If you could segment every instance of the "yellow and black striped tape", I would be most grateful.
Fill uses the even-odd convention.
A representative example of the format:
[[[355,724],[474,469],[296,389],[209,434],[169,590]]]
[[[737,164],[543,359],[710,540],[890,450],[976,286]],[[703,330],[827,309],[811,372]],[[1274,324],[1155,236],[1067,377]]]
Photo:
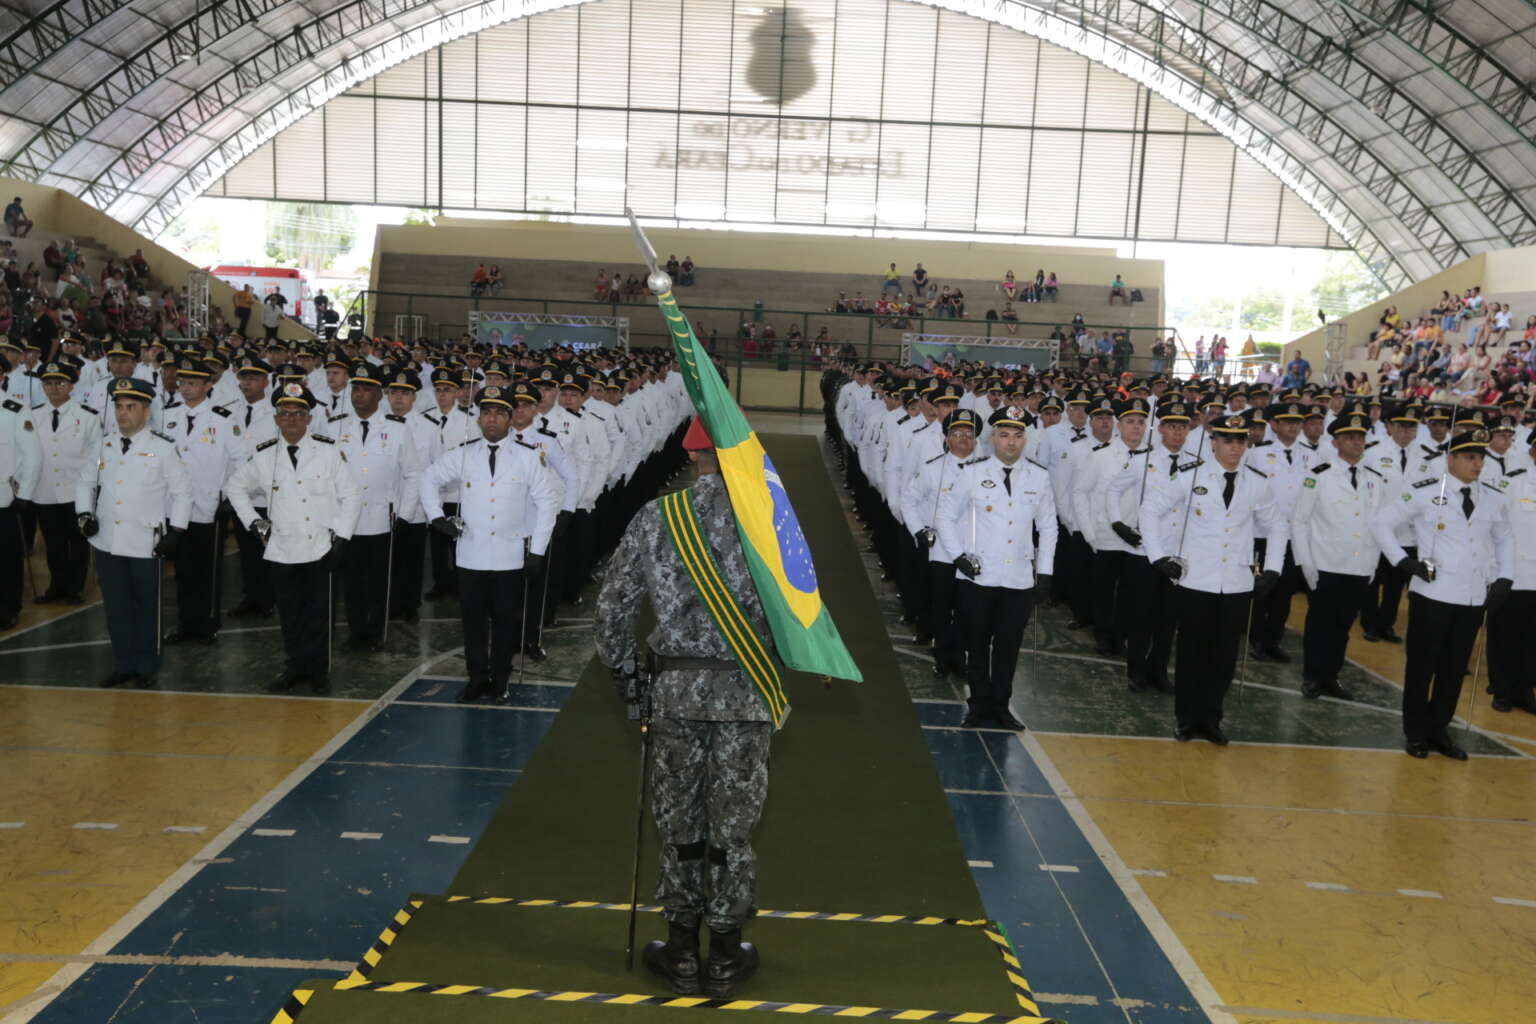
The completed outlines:
[[[403,981],[389,982],[337,983],[338,990],[418,994],[440,996],[463,995],[509,1000],[529,999],[556,1002],[760,1012],[924,1022],[935,1024],[1061,1024],[1048,1018],[977,1012],[962,1012],[835,1005],[812,1003],[792,1003],[746,999],[716,999],[699,996],[663,996],[487,987]]]
[[[754,916],[761,918],[776,918],[796,920],[818,920],[861,923],[881,923],[931,926],[942,925],[984,928],[997,926],[986,919],[967,919],[901,915],[879,915],[801,911],[758,910]],[[447,902],[468,902],[474,904],[543,907],[566,909],[596,909],[628,912],[632,906],[627,903],[608,903],[596,901],[533,899],[494,897],[447,896]],[[664,908],[659,905],[639,905],[636,909],[643,913],[660,913]]]
[[[298,989],[293,992],[285,1004],[278,1012],[273,1019],[272,1024],[293,1024],[314,993],[313,989]]]
[[[351,985],[367,981],[373,970],[414,914],[421,907],[423,900],[409,900],[396,914],[388,925],[354,968],[352,972],[338,987]]]

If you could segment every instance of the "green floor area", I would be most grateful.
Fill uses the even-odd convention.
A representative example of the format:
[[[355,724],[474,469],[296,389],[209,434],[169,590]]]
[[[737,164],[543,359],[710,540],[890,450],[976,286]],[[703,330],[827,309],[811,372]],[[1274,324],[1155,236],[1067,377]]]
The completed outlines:
[[[755,842],[760,864],[758,904],[780,910],[980,918],[985,914],[872,589],[813,437],[765,437],[764,442],[789,490],[815,556],[822,592],[866,678],[861,685],[791,673],[785,682],[795,710],[774,742],[769,798]],[[602,666],[593,661],[455,880],[452,895],[626,902],[629,897],[640,739]],[[982,1012],[1015,1017],[1024,1012],[997,950],[979,929],[763,919],[748,926],[765,959],[761,972],[737,992],[742,999]],[[623,970],[624,913],[453,903],[429,900],[374,969],[373,978],[529,988],[555,986],[583,991],[663,994],[649,975]],[[447,1020],[480,1014],[491,1003],[498,1019],[551,1019],[552,1010],[576,1020],[640,1020],[613,1014],[671,1012],[665,1009],[472,998],[455,999],[358,991],[321,994],[303,1016],[312,1021]],[[654,882],[655,837],[647,819],[640,898],[649,900]],[[644,915],[639,942],[664,934],[657,915]]]

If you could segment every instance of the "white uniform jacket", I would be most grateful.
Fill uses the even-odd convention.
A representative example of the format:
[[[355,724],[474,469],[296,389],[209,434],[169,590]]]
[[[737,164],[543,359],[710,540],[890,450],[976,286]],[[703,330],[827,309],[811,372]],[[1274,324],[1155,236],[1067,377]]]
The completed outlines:
[[[1192,477],[1181,470],[1171,485],[1148,490],[1142,506],[1141,531],[1148,558],[1153,561],[1178,554],[1181,532],[1184,538],[1182,554],[1189,567],[1177,584],[1183,588],[1212,593],[1251,593],[1255,579],[1252,567],[1256,526],[1266,529],[1269,538],[1263,570],[1278,572],[1283,568],[1290,524],[1278,515],[1267,477],[1263,473],[1241,463],[1235,471],[1233,497],[1229,507],[1223,501],[1226,471],[1214,460],[1205,460],[1190,470]]]
[[[419,479],[425,465],[409,428],[403,418],[388,414],[380,407],[366,421],[350,413],[327,423],[327,431],[336,431],[335,439],[353,473],[358,488],[361,504],[354,533],[363,536],[373,536],[389,532],[393,527],[391,515],[409,520],[419,501]]]
[[[94,459],[86,459],[75,487],[76,514],[95,513],[100,530],[89,542],[99,551],[124,557],[149,558],[168,520],[171,526],[183,530],[188,523],[192,502],[191,486],[186,467],[171,437],[143,428],[129,440],[128,451],[123,451],[124,436],[117,432],[101,438]]]
[[[1311,464],[1322,460],[1318,451],[1305,447],[1299,440],[1288,449],[1279,440],[1264,442],[1251,447],[1244,456],[1244,462],[1261,472],[1269,479],[1278,515],[1289,522],[1304,479]],[[1268,536],[1266,532],[1257,532],[1256,536],[1263,538]]]
[[[532,554],[545,555],[561,504],[559,482],[538,449],[508,436],[498,443],[495,473],[490,472],[490,443],[484,438],[470,442],[459,450],[445,453],[429,467],[420,480],[421,502],[431,520],[444,515],[437,494],[452,483],[461,485],[460,515],[466,526],[456,545],[456,565],[467,570],[506,571],[523,568],[525,539]]]
[[[1072,479],[1073,521],[1094,551],[1128,551],[1132,549],[1111,528],[1112,519],[1105,518],[1107,490],[1111,481],[1130,466],[1133,454],[1124,441],[1117,437],[1109,441],[1097,444],[1076,468]]]
[[[227,479],[245,459],[245,446],[234,432],[235,424],[232,411],[205,400],[194,409],[182,403],[168,412],[165,433],[174,440],[188,472],[193,500],[190,521],[205,524],[213,522]]]
[[[40,504],[74,503],[76,484],[86,459],[95,458],[101,437],[100,417],[71,398],[56,408],[46,403],[31,412],[32,422],[41,448],[42,470],[33,500]],[[55,430],[54,411],[59,413]]]
[[[1387,490],[1385,478],[1362,459],[1355,469],[1353,485],[1349,464],[1343,461],[1317,463],[1309,467],[1292,514],[1291,544],[1294,561],[1305,572],[1320,571],[1368,578],[1374,573],[1379,557],[1379,549],[1372,529]]]
[[[14,399],[5,399],[0,404],[0,508],[9,507],[15,499],[34,500],[42,469],[42,451],[30,409]]]
[[[938,505],[942,491],[953,484],[958,477],[962,460],[953,454],[946,452],[928,460],[908,483],[902,492],[902,519],[914,535],[926,527],[937,529]],[[928,555],[930,561],[953,563],[962,551],[948,549],[941,538],[936,540]]]
[[[951,550],[978,556],[982,570],[972,582],[978,585],[1023,590],[1034,588],[1036,575],[1052,575],[1058,530],[1056,509],[1049,474],[1040,466],[1020,458],[1011,468],[1011,492],[1004,485],[1004,467],[995,456],[984,456],[963,465],[953,484],[941,494],[938,530],[941,543]],[[1038,552],[1034,544],[1033,533],[1040,535]]]
[[[1405,521],[1413,526],[1419,560],[1433,561],[1437,569],[1435,580],[1427,582],[1415,576],[1410,583],[1410,591],[1444,603],[1472,606],[1484,603],[1488,585],[1498,578],[1514,579],[1515,561],[1506,496],[1500,490],[1479,481],[1467,486],[1448,474],[1417,480],[1395,497],[1389,495],[1372,528],[1385,558],[1395,565],[1407,555],[1395,535],[1396,526]],[[1462,511],[1463,488],[1467,488],[1475,509],[1468,520]]]
[[[1511,471],[1508,477],[1510,485],[1505,491],[1515,559],[1514,588],[1521,590],[1536,590],[1536,472],[1524,468]]]
[[[307,432],[297,445],[297,468],[281,436],[262,442],[251,459],[238,468],[228,482],[228,496],[235,513],[247,530],[258,516],[253,499],[265,495],[272,528],[264,552],[265,560],[286,564],[313,562],[327,554],[335,537],[350,539],[360,512],[360,494],[347,460],[333,441]]]

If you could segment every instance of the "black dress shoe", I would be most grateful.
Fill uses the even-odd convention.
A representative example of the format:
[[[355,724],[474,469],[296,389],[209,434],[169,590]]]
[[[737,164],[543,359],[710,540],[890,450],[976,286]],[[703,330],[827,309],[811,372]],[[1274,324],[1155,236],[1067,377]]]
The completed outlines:
[[[1302,683],[1300,691],[1303,697],[1309,699],[1317,699],[1324,693],[1322,685],[1313,680],[1308,679],[1304,679]]]
[[[317,694],[328,694],[330,691],[330,684],[328,675],[316,675],[308,678],[309,688]]]
[[[1421,741],[1409,740],[1405,742],[1405,752],[1411,756],[1418,759],[1424,759],[1428,756],[1430,749],[1428,745]]]
[[[1503,697],[1495,696],[1491,703],[1492,710],[1496,712],[1505,713],[1512,711],[1515,708],[1513,702]]]
[[[1202,735],[1210,742],[1218,746],[1227,746],[1230,741],[1219,725],[1211,724],[1203,724],[1197,728],[1198,734]]]
[[[530,659],[536,662],[542,662],[546,660],[548,656],[546,650],[541,646],[535,643],[529,643],[524,648],[525,655]]]
[[[485,698],[493,695],[490,686],[481,680],[470,680],[457,697],[456,702],[462,704],[471,704],[476,703]]]
[[[127,673],[114,672],[103,679],[98,684],[98,688],[113,688],[124,684],[128,682],[133,678],[131,674]]]
[[[267,693],[283,693],[291,691],[303,680],[302,674],[294,671],[286,671],[267,685]]]
[[[1278,647],[1266,647],[1263,652],[1267,655],[1267,660],[1277,663],[1288,664],[1293,660],[1290,655]]]
[[[1092,623],[1085,621],[1074,618],[1067,622],[1066,629],[1079,630],[1089,628]]]
[[[271,606],[265,606],[249,601],[243,601],[228,613],[232,617],[263,617],[270,616],[273,610]]]
[[[1165,674],[1153,675],[1147,679],[1147,685],[1161,693],[1170,693],[1174,691],[1174,684]]]
[[[1371,630],[1362,628],[1362,635],[1363,639],[1369,642],[1378,642],[1383,641],[1385,637]]]
[[[1445,732],[1436,737],[1432,737],[1428,742],[1429,747],[1448,758],[1459,761],[1464,761],[1468,759],[1468,753],[1461,747]]]
[[[157,676],[153,674],[139,674],[132,677],[131,681],[135,688],[142,690],[155,689],[158,684]]]
[[[1179,742],[1188,742],[1197,735],[1196,730],[1192,727],[1178,726],[1175,730],[1174,737]]]
[[[961,728],[972,729],[986,728],[990,723],[989,719],[985,715],[973,710],[969,710],[965,715],[960,724]]]
[[[1130,692],[1137,693],[1143,693],[1148,692],[1150,688],[1148,684],[1140,679],[1133,677],[1128,677],[1127,682],[1127,688]]]
[[[85,601],[83,594],[77,593],[72,594],[68,594],[61,598],[62,603],[69,605],[83,605]]]
[[[1255,645],[1250,645],[1248,652],[1250,659],[1260,662],[1267,662],[1271,660],[1269,653],[1264,649]]]
[[[1528,693],[1513,697],[1495,696],[1492,702],[1493,710],[1500,712],[1507,712],[1518,709],[1531,714],[1536,714],[1536,696]]]
[[[35,598],[33,603],[42,604],[52,603],[62,599],[63,593],[48,588],[42,595]]]
[[[935,661],[932,667],[932,674],[934,678],[942,678],[947,674],[948,670],[944,664],[939,661]]]
[[[350,636],[345,644],[347,650],[354,651],[364,651],[369,649],[372,642],[369,638],[360,636]]]
[[[993,715],[993,723],[998,727],[1018,732],[1026,731],[1026,725],[1020,721],[1008,710],[1004,710]]]
[[[1336,682],[1335,680],[1319,684],[1322,693],[1341,701],[1354,701],[1355,697]]]
[[[20,615],[19,611],[11,614],[0,619],[0,631],[8,630],[15,627],[19,623]]]
[[[1400,644],[1404,642],[1403,638],[1398,634],[1393,631],[1389,630],[1382,634],[1382,639],[1390,643],[1396,644]]]

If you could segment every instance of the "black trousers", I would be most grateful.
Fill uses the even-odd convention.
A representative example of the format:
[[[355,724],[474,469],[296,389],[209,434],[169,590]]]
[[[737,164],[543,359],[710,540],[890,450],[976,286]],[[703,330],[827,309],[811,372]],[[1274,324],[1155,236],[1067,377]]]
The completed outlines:
[[[1021,590],[999,587],[985,587],[963,580],[957,582],[957,612],[967,638],[967,678],[969,690],[968,704],[973,711],[985,715],[1007,710],[1012,696],[1012,683],[1024,632],[1034,604],[1035,589]]]
[[[161,560],[156,558],[136,558],[114,555],[98,551],[96,560],[98,577],[117,672],[132,675],[154,675],[161,665],[159,628],[160,620]]]
[[[1199,725],[1219,725],[1222,720],[1224,699],[1233,679],[1239,649],[1247,622],[1251,592],[1220,594],[1176,587],[1178,643],[1176,664],[1175,713],[1178,726],[1185,729]]]
[[[382,639],[387,593],[393,582],[388,578],[390,533],[354,536],[345,548],[345,562],[342,575],[349,627],[349,639],[354,643],[370,643]]]
[[[1056,566],[1058,578],[1062,580],[1062,593],[1074,619],[1081,623],[1090,624],[1095,622],[1099,614],[1092,591],[1091,570],[1091,549],[1080,533],[1069,530],[1062,524],[1058,542]]]
[[[328,644],[330,588],[334,581],[326,569],[323,558],[312,562],[296,563],[268,563],[277,596],[277,605],[288,672],[312,679],[324,679],[328,676],[329,658]]]
[[[930,561],[927,563],[928,605],[926,626],[933,637],[936,663],[941,668],[950,667],[962,670],[966,663],[966,639],[955,616],[957,579],[953,563]]]
[[[1454,715],[1476,635],[1482,623],[1484,612],[1482,604],[1470,606],[1445,603],[1410,592],[1403,702],[1403,725],[1405,737],[1411,742],[1422,742],[1444,734]]]
[[[1289,543],[1287,545],[1280,577],[1267,594],[1254,600],[1250,641],[1252,646],[1265,650],[1278,648],[1282,640],[1294,594],[1304,586],[1304,581],[1294,561]],[[1256,563],[1263,566],[1268,542],[1261,538],[1255,541]]]
[[[1319,683],[1336,683],[1345,660],[1350,630],[1369,585],[1369,577],[1328,572],[1319,570],[1317,587],[1310,593],[1303,635],[1303,680]]]
[[[1489,681],[1496,696],[1508,699],[1532,696],[1536,681],[1536,621],[1536,590],[1514,590],[1498,609],[1489,613],[1487,627],[1487,658]]]
[[[23,586],[25,553],[21,531],[21,517],[18,509],[14,503],[0,509],[0,621],[8,621],[20,611],[23,603]],[[7,481],[0,481],[0,486],[10,487]]]
[[[1394,567],[1382,556],[1362,602],[1360,616],[1362,627],[1365,631],[1378,636],[1394,630],[1397,621],[1401,596],[1409,581],[1407,575]],[[1417,547],[1404,547],[1409,558],[1417,558]]]
[[[47,590],[56,596],[83,595],[89,569],[91,546],[79,532],[76,513],[72,502],[36,505],[39,526],[44,540],[49,578]]]
[[[232,516],[242,576],[242,593],[243,603],[270,610],[275,604],[275,596],[270,570],[271,564],[264,559],[265,547],[258,535],[241,524],[237,516]],[[266,518],[268,510],[257,506],[254,510],[258,518]]]
[[[190,522],[179,540],[175,557],[179,631],[190,636],[207,637],[217,633],[221,625],[216,607],[218,590],[222,581],[220,549],[223,537],[216,522],[204,523]]]
[[[566,602],[573,602],[580,596],[591,572],[591,555],[595,541],[593,516],[590,510],[578,510],[573,514],[564,545],[564,565],[556,579],[561,583],[561,599]]]
[[[1169,664],[1177,622],[1177,601],[1175,584],[1153,568],[1148,558],[1129,553],[1123,563],[1119,596],[1124,615],[1127,678],[1140,682],[1167,681]]]
[[[462,623],[468,672],[471,681],[489,685],[498,690],[504,688],[510,679],[512,664],[521,636],[521,621],[524,574],[522,570],[500,571],[471,570],[460,567],[458,571]]]
[[[916,623],[919,628],[932,633],[926,620],[927,604],[926,593],[927,571],[927,549],[918,544],[912,535],[903,528],[898,530],[897,579],[898,590],[904,614],[908,621]]]
[[[439,592],[457,593],[457,568],[455,562],[456,542],[440,532],[429,529],[429,545],[432,570],[433,588]],[[459,508],[458,503],[444,503],[443,508],[444,516],[451,517],[458,514]]]
[[[35,545],[35,538],[38,531],[38,506],[30,501],[19,513],[21,524],[21,532],[24,542],[26,553],[29,557],[33,553]]]
[[[427,524],[397,522],[395,526],[393,574],[389,614],[398,618],[402,613],[419,611],[422,598],[428,528]]]
[[[1109,550],[1094,552],[1090,550],[1090,590],[1095,611],[1093,627],[1096,642],[1100,649],[1117,649],[1125,637],[1123,601],[1120,584],[1127,555],[1125,551]]]

